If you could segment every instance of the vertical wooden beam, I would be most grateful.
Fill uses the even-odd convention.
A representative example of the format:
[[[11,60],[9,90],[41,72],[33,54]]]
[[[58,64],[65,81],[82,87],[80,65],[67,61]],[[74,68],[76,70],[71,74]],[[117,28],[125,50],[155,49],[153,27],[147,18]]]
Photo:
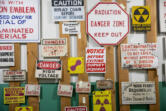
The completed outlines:
[[[14,43],[15,50],[14,48],[15,60],[15,66],[10,67],[10,70],[20,70],[20,65],[21,67],[20,63],[21,65],[21,45],[17,43],[15,45]],[[9,111],[13,111],[16,109],[14,108],[19,106],[19,104],[9,104]],[[11,87],[19,87],[20,86],[20,82],[10,82],[9,85]]]
[[[117,51],[118,55],[118,67],[119,81],[119,93],[120,107],[120,111],[130,111],[130,105],[122,105],[122,93],[121,86],[121,82],[128,82],[129,80],[129,74],[128,69],[125,69],[121,67],[121,55],[120,46],[119,44],[117,48],[118,52]],[[120,4],[123,4],[126,8],[127,6],[127,1],[125,0],[118,0],[116,1]],[[127,36],[126,39],[121,43],[127,43]]]
[[[38,44],[34,43],[28,43],[27,46],[27,60],[28,74],[27,78],[28,80],[28,84],[38,84],[38,80],[35,78],[36,62],[38,58]],[[39,97],[28,97],[28,104],[33,107],[33,110],[35,111],[39,111]]]
[[[151,31],[148,31],[147,33],[147,37],[146,42],[151,43],[156,43],[157,41],[157,0],[146,0],[146,5],[150,7],[151,17],[151,22],[152,20],[151,27]],[[160,111],[160,107],[159,92],[159,84],[157,72],[157,69],[149,69],[148,72],[148,80],[151,81],[155,81],[156,95],[156,104],[152,105],[149,105],[150,110],[148,111]]]

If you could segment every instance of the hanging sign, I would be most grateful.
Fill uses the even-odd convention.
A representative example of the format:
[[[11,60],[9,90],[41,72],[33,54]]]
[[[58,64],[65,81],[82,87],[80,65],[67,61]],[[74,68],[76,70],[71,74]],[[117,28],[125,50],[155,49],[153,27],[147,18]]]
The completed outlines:
[[[159,15],[160,21],[159,19],[160,25],[160,32],[166,32],[166,0],[161,0],[159,1],[159,5],[160,15],[159,13],[160,17]]]
[[[45,57],[53,57],[66,56],[67,54],[67,39],[57,38],[59,39],[44,39],[42,42],[42,56]]]
[[[15,65],[14,50],[14,44],[0,44],[0,66],[14,66]]]
[[[151,20],[150,11],[150,7],[148,6],[133,6],[132,9],[132,27],[134,31],[150,31],[151,29]]]
[[[34,42],[40,42],[40,0],[23,0],[19,1],[13,0],[4,0],[0,2],[0,26],[1,24],[0,31],[0,42],[17,42],[21,43]]]
[[[129,16],[125,10],[118,4],[114,2],[100,2],[91,10],[90,11],[87,16],[87,31],[88,35],[94,39],[98,44],[103,45],[118,45],[123,39],[127,37],[126,35],[128,34],[129,30]]]
[[[113,87],[113,81],[111,80],[97,80],[96,83],[98,89],[112,89]]]
[[[105,48],[98,48],[94,47],[96,48],[86,48],[86,72],[89,73],[105,73],[106,71],[106,52]]]
[[[112,111],[112,107],[111,96],[111,91],[94,91],[93,94],[93,111]]]
[[[80,34],[81,33],[80,30],[80,23],[78,22],[63,22],[62,25],[62,33],[65,34]]]
[[[87,111],[87,107],[85,106],[78,106],[74,107],[69,106],[65,107],[65,111]]]
[[[35,75],[36,78],[45,79],[61,79],[62,75],[62,69],[61,62],[58,58],[57,60],[51,61],[42,60],[38,60],[36,66],[37,67]]]
[[[33,111],[33,107],[29,106],[25,106],[27,107],[17,107],[16,106],[15,111]]]
[[[40,85],[28,84],[26,84],[25,87],[25,95],[28,96],[40,96]]]
[[[90,93],[91,91],[91,86],[90,82],[86,82],[80,81],[76,83],[76,92],[79,93]]]
[[[155,82],[123,82],[121,83],[122,87],[122,104],[156,104],[156,99],[155,86]]]
[[[8,88],[4,88],[4,104],[8,104],[19,103],[25,103],[25,92],[24,87],[12,87]]]
[[[8,70],[4,70],[3,73],[3,80],[6,81],[25,81],[26,79],[26,71],[25,70],[15,71]]]
[[[121,59],[122,67],[124,67],[134,69],[148,69],[157,68],[158,66],[157,48],[157,44],[155,43],[136,43],[134,44],[122,44],[121,47]]]
[[[72,85],[65,85],[59,84],[58,86],[58,90],[57,95],[61,96],[65,96],[72,97],[73,87]]]
[[[72,74],[84,73],[84,58],[82,57],[70,57],[68,60],[68,71]]]
[[[84,4],[84,0],[52,0],[52,17],[54,21],[84,21],[85,17]]]

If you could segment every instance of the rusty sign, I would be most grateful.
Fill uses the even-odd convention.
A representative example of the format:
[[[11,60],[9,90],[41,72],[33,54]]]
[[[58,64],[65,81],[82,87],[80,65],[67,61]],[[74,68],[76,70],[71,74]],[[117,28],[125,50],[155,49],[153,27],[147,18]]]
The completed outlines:
[[[98,89],[112,89],[113,87],[113,81],[111,80],[97,80],[96,83]]]

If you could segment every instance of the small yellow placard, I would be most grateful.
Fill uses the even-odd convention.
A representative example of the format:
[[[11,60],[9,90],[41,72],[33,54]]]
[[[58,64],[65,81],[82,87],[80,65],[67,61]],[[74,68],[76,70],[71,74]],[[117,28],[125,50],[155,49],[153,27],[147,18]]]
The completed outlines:
[[[150,7],[148,6],[133,6],[132,9],[132,26],[134,31],[150,31],[151,29],[151,20],[150,11]]]
[[[68,71],[72,74],[78,74],[76,73],[80,74],[78,73],[84,73],[84,58],[82,57],[70,57],[68,60]]]
[[[4,104],[8,104],[19,103],[25,103],[25,88],[23,87],[11,87],[7,88],[4,88]]]
[[[112,107],[111,96],[111,91],[94,91],[93,94],[93,111],[112,111]]]
[[[15,111],[33,111],[33,108],[30,106],[26,106],[28,107],[17,107],[16,106]]]

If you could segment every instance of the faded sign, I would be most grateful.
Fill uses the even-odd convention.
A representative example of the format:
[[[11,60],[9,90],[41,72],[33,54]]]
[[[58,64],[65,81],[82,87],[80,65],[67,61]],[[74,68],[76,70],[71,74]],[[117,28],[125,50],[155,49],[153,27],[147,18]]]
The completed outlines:
[[[54,21],[83,21],[85,18],[84,4],[84,0],[52,0],[52,17]]]
[[[72,97],[73,90],[73,86],[71,85],[65,85],[59,84],[58,86],[58,90],[57,95],[61,96],[65,96]]]
[[[133,6],[132,9],[132,27],[134,31],[150,31],[151,29],[151,20],[150,11],[150,7],[148,6]]]
[[[0,66],[14,66],[15,65],[14,50],[14,44],[0,44]]]
[[[1,44],[3,42],[20,42],[18,43],[27,42],[40,42],[40,0],[1,0],[0,5],[0,26],[1,24],[0,31],[0,40]]]
[[[86,72],[89,73],[105,73],[106,71],[106,49],[104,48],[100,48],[94,47],[96,48],[86,48]]]
[[[3,73],[3,80],[6,81],[25,81],[26,79],[26,71],[25,70],[15,71],[8,70],[4,70]]]
[[[113,87],[113,81],[111,80],[97,80],[96,83],[97,88],[100,89],[112,89]]]
[[[112,107],[111,96],[111,91],[94,91],[93,94],[93,111],[112,111]]]
[[[135,44],[122,44],[121,47],[121,62],[122,67],[124,67],[134,69],[146,69],[157,68],[158,66],[157,48],[157,44],[155,43],[137,43]]]
[[[70,57],[68,60],[68,71],[72,74],[84,73],[84,58],[82,57]]]
[[[50,61],[44,60],[38,60],[36,64],[37,69],[36,70],[35,76],[36,78],[45,79],[61,79],[62,75],[62,66],[61,61],[62,60],[58,59],[53,61],[48,60]]]
[[[166,0],[160,0],[159,3],[159,9],[160,11],[159,16],[160,20],[159,18],[160,26],[160,32],[166,32]]]
[[[65,106],[65,111],[87,111],[87,107],[85,106],[74,106],[76,107],[67,106],[66,108]]]
[[[26,107],[17,107],[16,106],[15,111],[33,111],[33,107],[29,106],[24,106]]]
[[[24,87],[12,87],[8,88],[4,88],[4,104],[8,104],[19,103],[25,103],[25,91]]]
[[[91,91],[91,86],[90,82],[86,82],[80,81],[76,83],[76,92],[79,93],[90,93]]]
[[[26,84],[25,87],[25,95],[28,96],[40,96],[40,85],[28,84]]]
[[[42,49],[42,56],[45,57],[53,57],[66,56],[67,54],[67,39],[57,38],[59,39],[44,39],[42,42],[42,47],[41,45]]]
[[[122,87],[122,104],[156,104],[156,99],[155,82],[123,82],[121,83]]]
[[[80,30],[80,23],[78,22],[63,22],[62,25],[62,33],[65,34],[80,34],[81,33]]]

